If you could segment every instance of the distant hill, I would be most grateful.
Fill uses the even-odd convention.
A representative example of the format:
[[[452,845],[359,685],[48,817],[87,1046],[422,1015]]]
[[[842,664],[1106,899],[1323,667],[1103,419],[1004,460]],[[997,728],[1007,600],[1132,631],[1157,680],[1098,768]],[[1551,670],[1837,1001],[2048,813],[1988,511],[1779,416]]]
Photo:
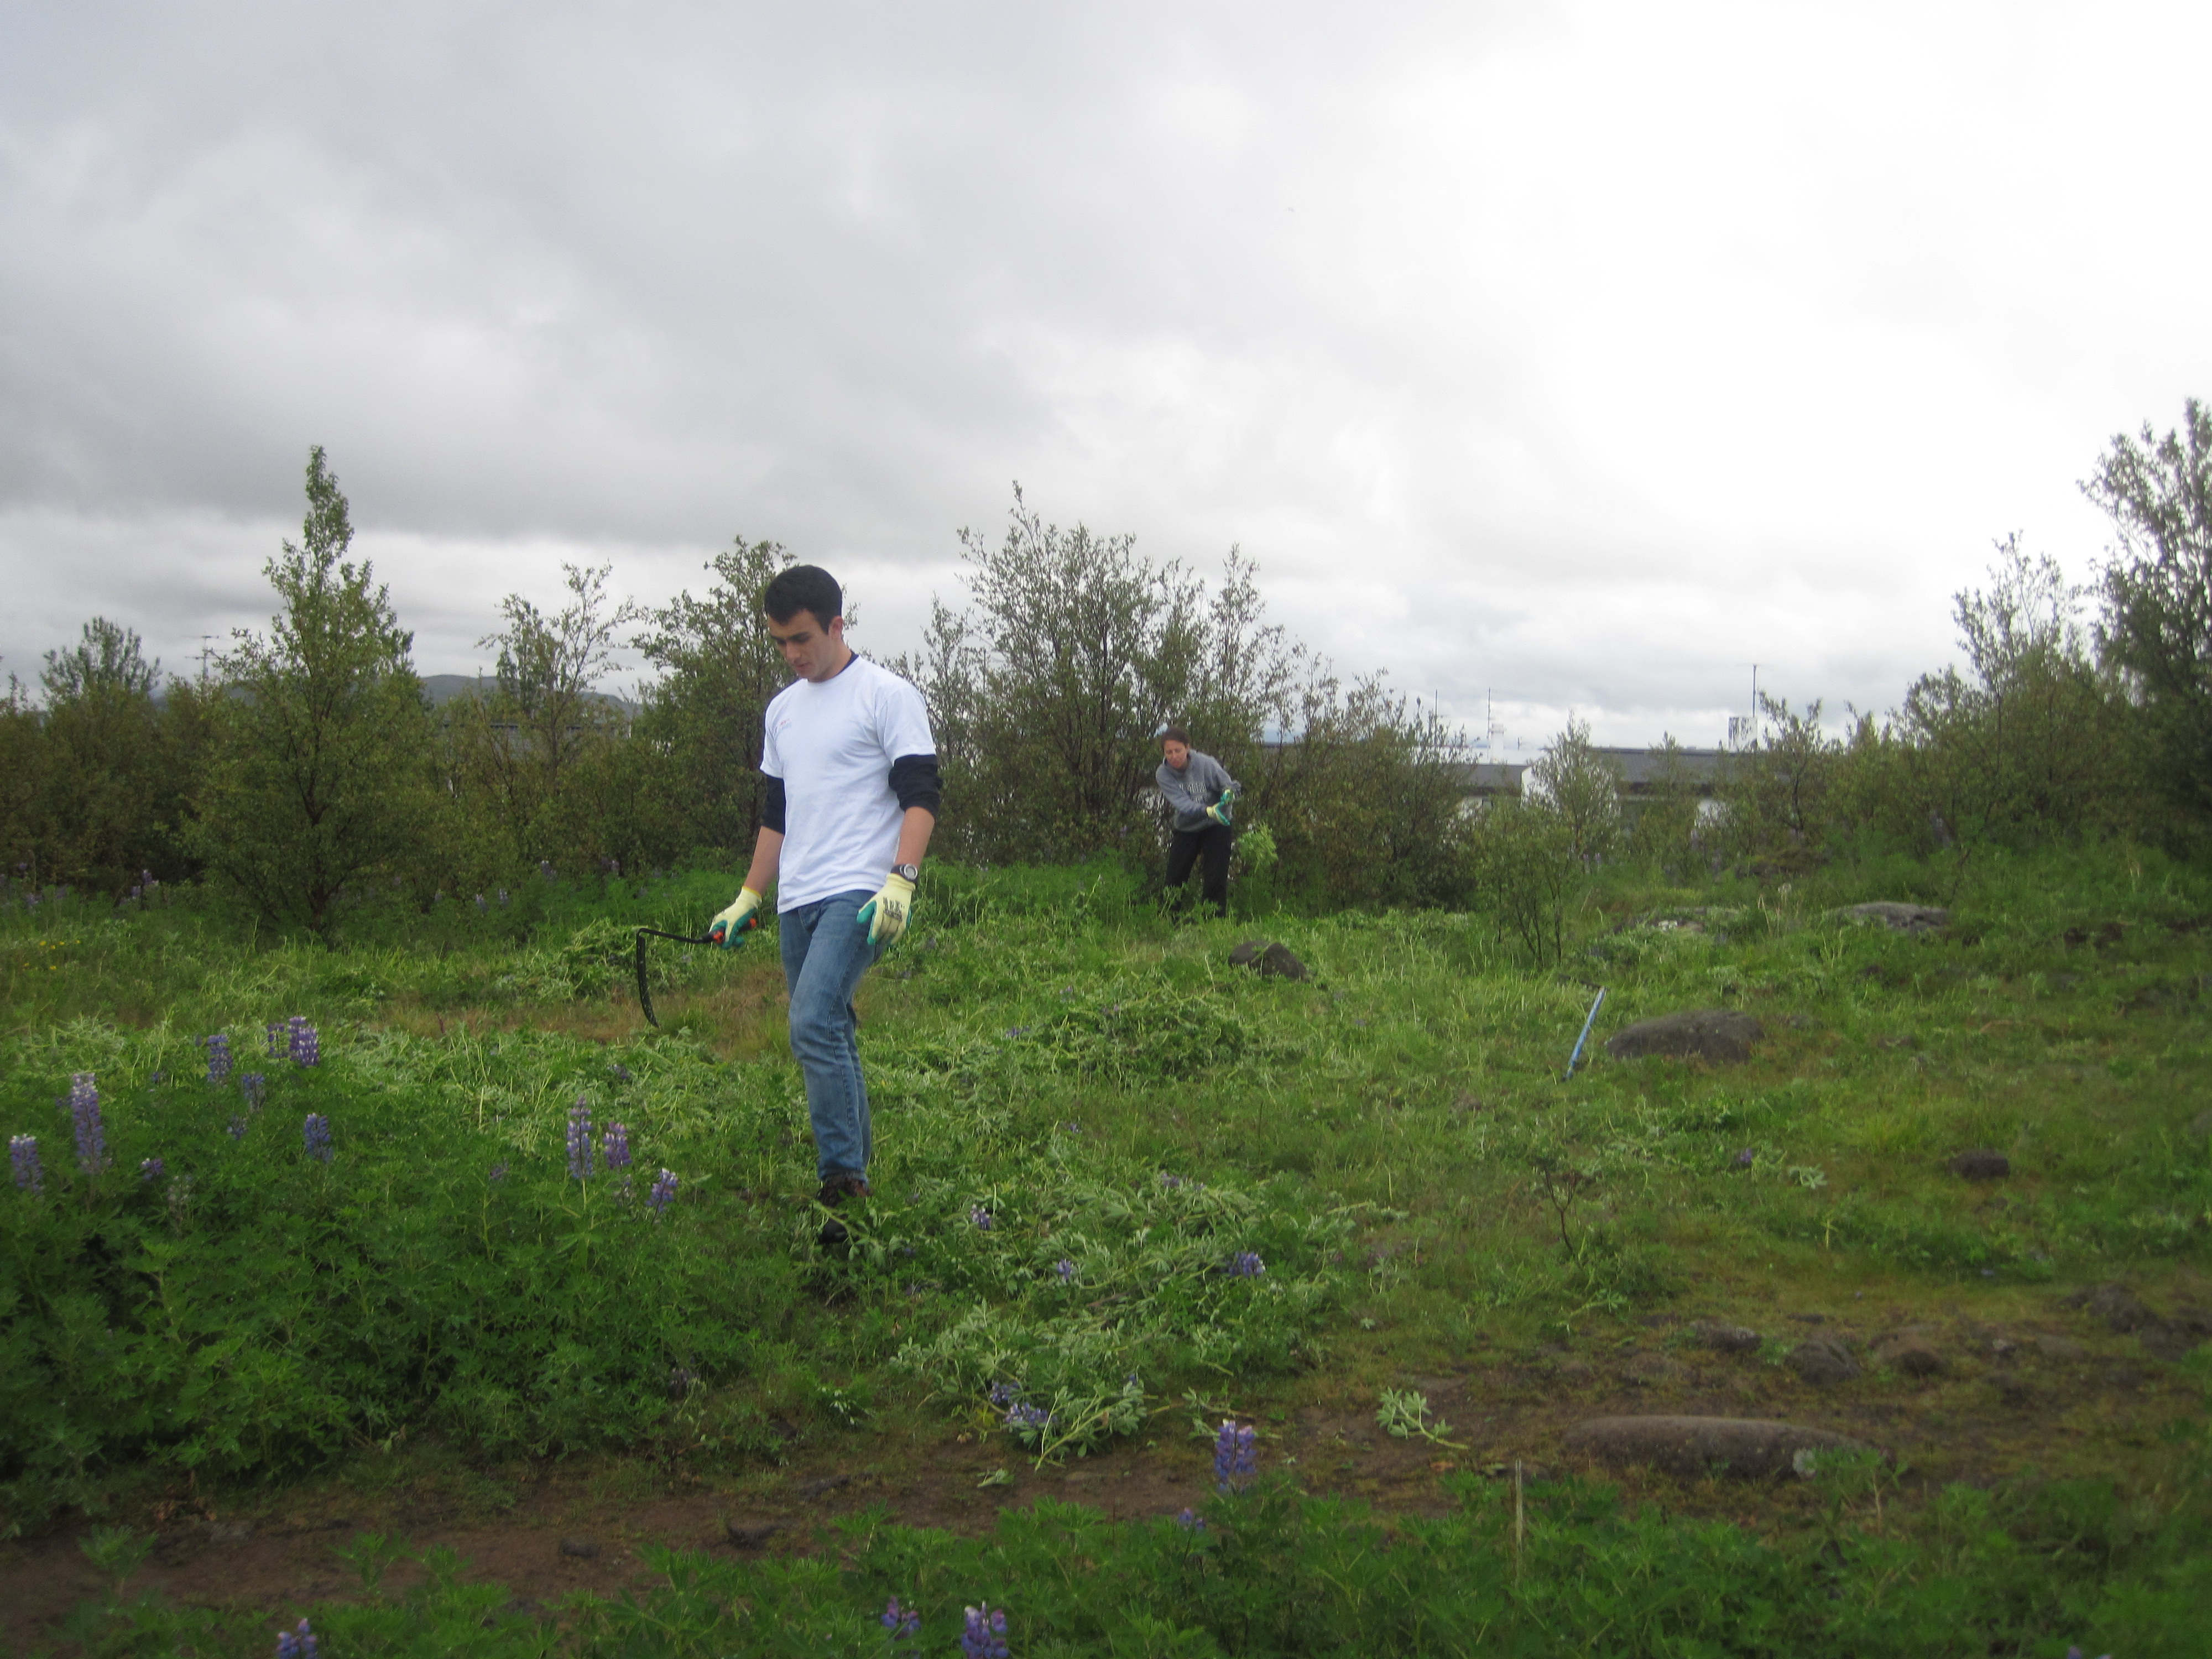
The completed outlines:
[[[489,676],[480,681],[477,676],[447,673],[421,676],[422,681],[433,707],[444,704],[455,697],[477,690],[480,684],[488,692],[494,685]],[[640,705],[635,702],[611,693],[592,693],[593,700],[617,709],[627,717],[635,717],[640,711]]]

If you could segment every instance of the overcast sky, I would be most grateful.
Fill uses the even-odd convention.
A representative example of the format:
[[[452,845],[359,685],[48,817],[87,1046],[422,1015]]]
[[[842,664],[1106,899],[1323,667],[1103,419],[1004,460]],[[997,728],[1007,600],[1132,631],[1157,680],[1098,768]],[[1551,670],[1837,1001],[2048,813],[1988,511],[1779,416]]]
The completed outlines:
[[[562,561],[611,562],[622,592],[661,603],[734,534],[774,538],[847,579],[873,653],[913,644],[932,592],[958,598],[958,526],[998,532],[1018,478],[1035,507],[1212,571],[1232,543],[1256,558],[1273,615],[1348,671],[1380,668],[1477,727],[1491,688],[1507,738],[1539,743],[1572,708],[1613,742],[1717,742],[1750,687],[1882,709],[1954,650],[1948,604],[2008,531],[2086,577],[2106,534],[2075,487],[2115,431],[2178,424],[2185,396],[2212,393],[2201,74],[2212,56],[2212,9],[2199,4],[1685,3],[736,5],[7,3],[0,30],[0,670],[25,676],[95,612],[132,624],[173,669],[195,661],[203,635],[267,620],[262,562],[298,525],[307,447],[325,444],[426,672],[474,670],[502,593],[556,600]]]

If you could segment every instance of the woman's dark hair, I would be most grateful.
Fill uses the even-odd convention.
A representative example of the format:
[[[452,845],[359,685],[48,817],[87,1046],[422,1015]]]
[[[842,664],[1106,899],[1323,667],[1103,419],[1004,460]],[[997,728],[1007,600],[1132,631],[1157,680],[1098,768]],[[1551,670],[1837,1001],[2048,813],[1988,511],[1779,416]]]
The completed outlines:
[[[1168,724],[1159,733],[1159,740],[1163,744],[1170,741],[1179,743],[1188,749],[1191,746],[1190,738],[1186,730],[1178,725]]]
[[[781,571],[767,585],[763,596],[763,608],[773,621],[787,624],[802,611],[811,612],[818,624],[825,628],[829,622],[842,614],[842,592],[838,582],[826,571],[812,565],[797,565]]]

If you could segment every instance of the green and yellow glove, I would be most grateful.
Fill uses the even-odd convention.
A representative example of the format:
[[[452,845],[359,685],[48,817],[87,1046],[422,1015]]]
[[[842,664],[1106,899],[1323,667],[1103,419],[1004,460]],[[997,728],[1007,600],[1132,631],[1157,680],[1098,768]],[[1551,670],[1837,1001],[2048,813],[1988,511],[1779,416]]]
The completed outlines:
[[[1221,793],[1217,802],[1206,809],[1206,816],[1223,827],[1231,827],[1232,792],[1224,789]]]
[[[880,941],[886,945],[895,942],[904,932],[909,919],[916,884],[896,873],[888,876],[884,886],[860,909],[857,918],[869,921],[867,939],[872,946]]]
[[[726,949],[732,946],[742,934],[760,925],[759,911],[763,902],[763,895],[749,887],[744,887],[734,902],[714,918],[707,932],[707,938]]]

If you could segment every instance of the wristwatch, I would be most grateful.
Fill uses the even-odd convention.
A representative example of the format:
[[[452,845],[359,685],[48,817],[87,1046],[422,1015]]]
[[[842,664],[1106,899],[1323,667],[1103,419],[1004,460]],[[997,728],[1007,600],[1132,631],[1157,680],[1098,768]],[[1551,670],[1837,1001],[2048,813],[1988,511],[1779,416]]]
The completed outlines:
[[[900,864],[892,866],[891,873],[912,883],[919,881],[920,867],[918,864]]]

